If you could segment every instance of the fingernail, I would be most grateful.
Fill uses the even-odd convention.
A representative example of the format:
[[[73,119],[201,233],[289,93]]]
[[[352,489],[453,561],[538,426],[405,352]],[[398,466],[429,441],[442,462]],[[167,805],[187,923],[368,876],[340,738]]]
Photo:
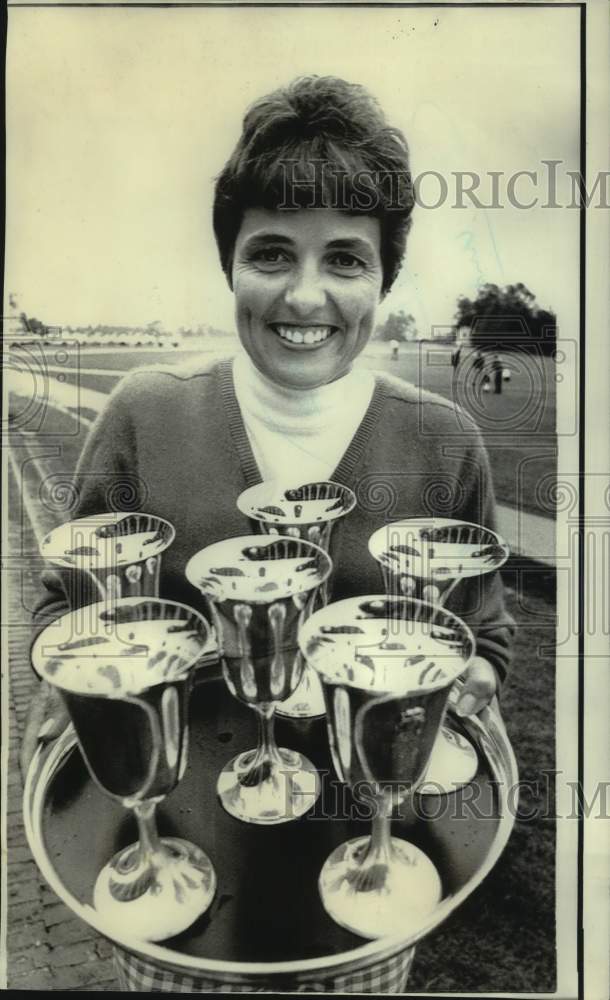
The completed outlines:
[[[38,739],[43,740],[50,736],[54,734],[56,727],[56,722],[54,718],[49,718],[41,727],[38,734]]]
[[[456,713],[462,717],[471,715],[474,713],[477,703],[477,699],[471,694],[467,693],[461,697],[456,707]]]
[[[429,585],[424,587],[422,593],[423,599],[431,603],[435,603],[440,598],[440,592],[439,588],[433,585]]]

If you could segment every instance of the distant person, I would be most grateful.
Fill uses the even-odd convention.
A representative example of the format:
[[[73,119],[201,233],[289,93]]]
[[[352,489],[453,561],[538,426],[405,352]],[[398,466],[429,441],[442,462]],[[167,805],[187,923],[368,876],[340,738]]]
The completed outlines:
[[[495,354],[492,360],[491,369],[494,379],[494,394],[502,394],[502,389],[504,368],[502,359],[499,354]]]
[[[391,357],[394,361],[398,360],[399,354],[399,342],[393,338],[390,342],[391,353]]]
[[[476,349],[473,359],[472,364],[475,374],[483,371],[484,365],[484,359],[481,351]]]
[[[457,390],[458,370],[460,361],[460,357],[461,349],[459,348],[451,353],[451,363],[453,371],[452,384],[452,388],[454,395]]]
[[[487,393],[490,389],[490,381],[489,374],[486,369],[486,360],[482,352],[478,348],[475,352],[472,363],[474,388],[475,393],[478,397],[481,391]]]

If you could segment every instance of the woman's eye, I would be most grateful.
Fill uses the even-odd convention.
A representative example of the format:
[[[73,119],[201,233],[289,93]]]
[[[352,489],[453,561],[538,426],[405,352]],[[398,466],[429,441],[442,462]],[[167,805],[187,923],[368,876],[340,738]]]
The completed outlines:
[[[353,254],[345,252],[337,252],[331,258],[331,262],[333,266],[342,271],[357,272],[361,270],[364,266],[362,261]]]
[[[287,260],[285,252],[279,248],[271,247],[267,247],[254,252],[252,260],[258,265],[267,268],[271,268],[283,265]]]

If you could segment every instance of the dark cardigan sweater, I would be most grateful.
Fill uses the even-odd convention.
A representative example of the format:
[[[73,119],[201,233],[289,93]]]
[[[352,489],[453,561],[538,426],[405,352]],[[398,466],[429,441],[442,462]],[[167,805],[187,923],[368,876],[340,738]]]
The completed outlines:
[[[231,360],[206,364],[190,362],[173,367],[135,370],[121,381],[89,433],[75,476],[79,497],[73,518],[110,510],[141,510],[164,517],[176,527],[176,539],[162,557],[161,595],[206,611],[200,594],[186,579],[183,571],[190,557],[204,546],[231,536],[256,533],[256,528],[236,507],[236,498],[245,488],[261,481],[234,391]],[[334,527],[331,552],[335,568],[332,579],[332,599],[384,592],[379,567],[368,551],[367,542],[373,531],[390,521],[413,516],[455,517],[495,528],[494,498],[487,456],[476,424],[454,404],[394,377],[376,373],[372,401],[331,479],[351,487],[357,495],[357,508]],[[467,621],[477,636],[477,652],[491,661],[502,681],[509,663],[513,624],[504,606],[502,579],[496,572],[460,583],[447,605]],[[47,591],[33,615],[37,627],[69,609],[58,573],[49,570],[42,575]]]

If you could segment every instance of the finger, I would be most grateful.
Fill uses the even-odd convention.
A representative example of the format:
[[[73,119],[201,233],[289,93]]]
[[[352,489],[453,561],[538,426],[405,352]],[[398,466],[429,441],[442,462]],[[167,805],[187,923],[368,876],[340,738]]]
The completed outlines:
[[[50,688],[47,697],[45,716],[46,719],[55,719],[60,730],[65,726],[68,715],[63,699],[56,688]]]
[[[43,681],[35,694],[30,704],[23,734],[19,758],[20,769],[24,782],[32,759],[40,742],[47,743],[58,737],[69,721],[66,710],[58,693]]]
[[[464,686],[456,710],[459,715],[464,716],[476,714],[482,710],[489,702],[495,693],[497,685],[496,673],[490,663],[482,658],[476,658],[467,673],[464,682]]]
[[[460,698],[456,707],[457,714],[463,717],[477,714],[487,705],[496,692],[497,686],[497,678],[493,667],[488,661],[481,657],[476,657],[467,672]]]
[[[422,594],[423,600],[427,601],[431,603],[437,603],[440,597],[440,592],[439,588],[435,585],[430,585],[424,586]]]
[[[36,692],[30,704],[27,714],[20,752],[20,767],[22,775],[25,781],[28,768],[37,746],[39,731],[45,720],[47,700],[47,692],[44,682]]]
[[[37,732],[33,730],[28,731],[26,728],[22,741],[19,758],[19,762],[20,770],[23,782],[25,783],[30,764],[36,750],[38,742],[37,737]]]
[[[45,744],[57,738],[62,732],[65,727],[66,720],[62,718],[49,717],[43,724],[38,733],[37,742]]]

